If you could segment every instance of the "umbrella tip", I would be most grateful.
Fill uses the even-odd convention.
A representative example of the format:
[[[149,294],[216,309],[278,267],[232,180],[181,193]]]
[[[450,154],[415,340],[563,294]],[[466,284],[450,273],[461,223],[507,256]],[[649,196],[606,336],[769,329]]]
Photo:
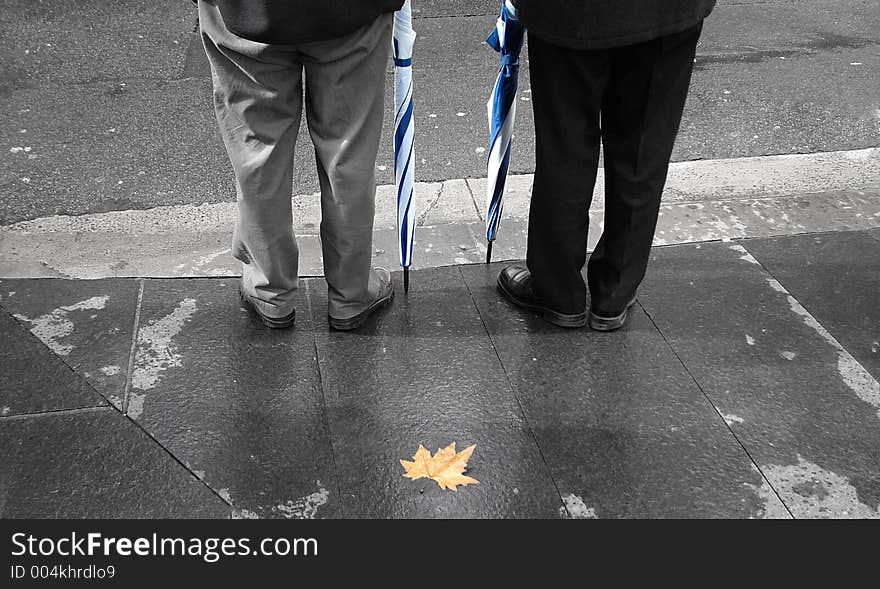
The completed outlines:
[[[491,241],[487,241],[487,250],[486,259],[485,263],[488,264],[491,262],[493,243],[495,242]]]
[[[405,267],[403,270],[404,292],[408,294],[409,286],[409,268]]]

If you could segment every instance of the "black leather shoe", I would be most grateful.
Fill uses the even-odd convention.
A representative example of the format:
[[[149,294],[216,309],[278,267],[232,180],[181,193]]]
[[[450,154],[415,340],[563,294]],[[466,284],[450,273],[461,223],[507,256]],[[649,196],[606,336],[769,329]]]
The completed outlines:
[[[355,329],[364,323],[372,313],[389,304],[394,299],[394,292],[389,271],[383,268],[375,268],[380,277],[381,285],[379,294],[366,309],[353,317],[342,319],[332,317],[328,315],[328,321],[331,328],[342,331],[349,331]]]
[[[628,317],[630,309],[636,303],[636,297],[634,296],[627,304],[623,311],[619,313],[608,315],[591,309],[588,324],[593,330],[606,332],[616,330],[624,325]]]
[[[499,275],[497,285],[500,292],[513,303],[522,308],[536,312],[545,320],[557,326],[572,328],[582,327],[586,325],[586,312],[575,314],[566,314],[555,311],[541,304],[534,293],[532,287],[532,278],[529,270],[521,266],[514,265],[503,269]]]
[[[261,311],[257,304],[253,301],[251,296],[244,292],[240,285],[239,291],[240,299],[251,311],[255,313],[263,324],[269,328],[278,329],[288,328],[294,325],[296,313],[295,309],[288,314],[276,317],[268,315]]]

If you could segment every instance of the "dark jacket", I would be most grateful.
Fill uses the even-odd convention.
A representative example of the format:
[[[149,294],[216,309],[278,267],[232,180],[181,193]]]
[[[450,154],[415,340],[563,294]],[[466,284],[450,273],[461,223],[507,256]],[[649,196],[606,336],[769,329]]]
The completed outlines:
[[[403,0],[205,0],[218,7],[228,30],[241,37],[258,42],[277,44],[296,44],[330,39],[346,35],[371,22],[382,14],[398,10],[403,4]]]
[[[522,22],[530,33],[552,44],[575,49],[601,49],[638,43],[654,38],[682,31],[701,22],[714,8],[716,0],[516,0]]]

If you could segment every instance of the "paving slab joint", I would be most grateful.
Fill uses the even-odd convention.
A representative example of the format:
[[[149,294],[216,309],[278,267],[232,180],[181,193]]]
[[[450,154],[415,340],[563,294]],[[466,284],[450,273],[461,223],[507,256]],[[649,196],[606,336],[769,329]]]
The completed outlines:
[[[128,416],[128,412],[130,396],[133,379],[133,373],[135,369],[135,363],[137,351],[137,346],[144,289],[144,279],[140,278],[138,280],[139,286],[133,322],[131,347],[130,348],[128,367],[123,394],[123,401],[121,410],[124,415]]]
[[[416,224],[417,227],[422,227],[425,223],[428,216],[439,204],[443,196],[446,182],[441,183],[438,191],[436,195],[425,207],[423,212],[417,217]]]

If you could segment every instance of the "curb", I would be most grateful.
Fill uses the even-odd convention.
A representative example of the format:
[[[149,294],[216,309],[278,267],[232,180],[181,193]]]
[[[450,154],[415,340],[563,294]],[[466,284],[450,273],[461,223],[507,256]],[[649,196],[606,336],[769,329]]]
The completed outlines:
[[[828,231],[869,229],[880,226],[880,147],[859,150],[671,163],[654,245]],[[0,278],[61,277],[69,278],[239,276],[239,264],[231,256],[230,242],[236,203],[162,207],[136,211],[117,211],[77,216],[47,217],[0,227]],[[414,268],[481,262],[486,255],[483,233],[485,178],[416,183],[414,198],[418,217],[414,248]],[[492,254],[494,260],[523,259],[533,174],[509,176],[507,183],[502,226]],[[320,198],[315,194],[294,196],[292,203],[300,253],[300,274],[306,277],[323,275],[319,236]],[[394,186],[378,187],[374,237],[375,263],[391,268],[397,267]],[[601,228],[604,203],[604,176],[599,170],[591,212],[591,226]],[[590,249],[594,246],[601,231],[590,231]]]

